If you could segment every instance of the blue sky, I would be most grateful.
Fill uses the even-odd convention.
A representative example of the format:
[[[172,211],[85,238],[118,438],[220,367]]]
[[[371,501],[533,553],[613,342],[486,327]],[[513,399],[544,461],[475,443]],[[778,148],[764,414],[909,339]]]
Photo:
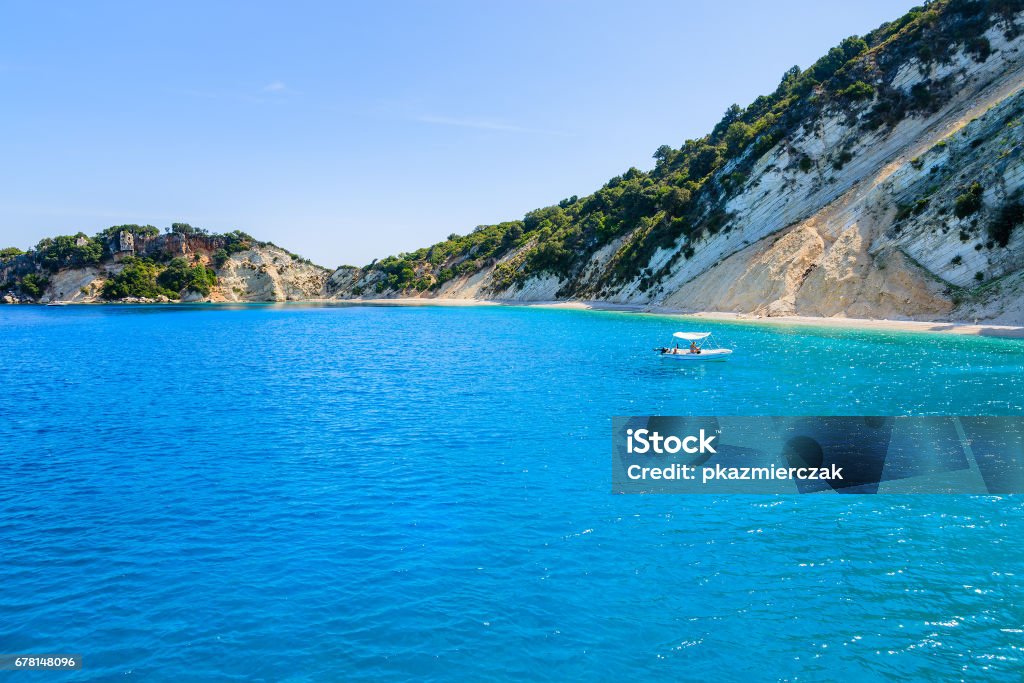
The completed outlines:
[[[586,194],[631,166],[650,169],[655,148],[706,134],[733,101],[742,105],[775,88],[784,70],[795,64],[806,67],[844,37],[864,33],[914,6],[898,0],[847,2],[578,2],[569,0],[448,2],[295,2],[52,3],[0,1],[0,128],[0,246],[29,247],[45,235],[96,231],[112,224],[187,222],[218,231],[240,228],[330,266],[366,263],[376,257],[416,248],[481,224],[509,220],[573,194]]]

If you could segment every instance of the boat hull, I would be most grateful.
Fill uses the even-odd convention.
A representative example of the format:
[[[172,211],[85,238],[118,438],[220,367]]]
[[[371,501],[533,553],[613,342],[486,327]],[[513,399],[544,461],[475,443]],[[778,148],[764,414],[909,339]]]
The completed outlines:
[[[697,353],[691,353],[687,352],[679,353],[665,353],[661,355],[662,358],[690,362],[700,362],[725,361],[732,353],[732,349],[707,349]]]

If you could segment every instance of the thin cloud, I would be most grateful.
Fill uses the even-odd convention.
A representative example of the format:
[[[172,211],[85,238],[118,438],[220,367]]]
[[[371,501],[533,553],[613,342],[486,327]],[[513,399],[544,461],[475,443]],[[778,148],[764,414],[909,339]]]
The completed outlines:
[[[214,100],[230,100],[258,104],[266,103],[274,101],[282,101],[278,98],[285,93],[295,95],[295,91],[291,89],[282,81],[271,81],[257,90],[217,89],[199,89],[193,88],[173,89],[168,92],[179,95]]]
[[[484,130],[519,133],[565,136],[571,135],[565,132],[549,130],[530,128],[493,120],[424,115],[413,118],[414,121],[427,124]]]
[[[264,103],[270,101],[268,98],[240,91],[224,90],[205,90],[189,88],[183,89],[170,89],[167,92],[177,95],[212,100],[221,100],[243,102],[257,104]]]

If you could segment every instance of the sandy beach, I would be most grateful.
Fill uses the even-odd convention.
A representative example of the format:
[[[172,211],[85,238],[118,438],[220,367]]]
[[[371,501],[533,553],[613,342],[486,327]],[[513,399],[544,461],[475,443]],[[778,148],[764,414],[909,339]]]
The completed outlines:
[[[970,322],[924,321],[830,317],[790,316],[768,317],[729,312],[695,312],[663,307],[613,303],[598,301],[552,301],[530,302],[503,300],[454,299],[437,298],[396,298],[392,299],[355,299],[342,302],[359,305],[398,306],[515,306],[566,309],[612,311],[642,314],[679,316],[689,318],[763,325],[794,325],[814,327],[951,334],[1010,338],[1024,338],[1024,327]],[[338,300],[330,300],[334,303],[343,303]]]

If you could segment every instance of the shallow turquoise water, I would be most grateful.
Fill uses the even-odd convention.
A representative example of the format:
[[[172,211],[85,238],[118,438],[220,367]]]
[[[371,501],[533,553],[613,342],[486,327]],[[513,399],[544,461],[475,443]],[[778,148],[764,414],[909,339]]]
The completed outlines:
[[[744,497],[611,496],[610,431],[611,416],[637,414],[1023,414],[1024,342],[1005,340],[690,323],[626,314],[508,308],[184,307],[0,307],[0,651],[83,653],[86,667],[76,674],[44,674],[50,680],[100,680],[126,675],[155,680],[502,679],[779,680],[1018,679],[1024,663],[1024,505],[1020,498],[945,496]],[[673,330],[706,327],[738,349],[730,363],[681,368],[651,353]]]

